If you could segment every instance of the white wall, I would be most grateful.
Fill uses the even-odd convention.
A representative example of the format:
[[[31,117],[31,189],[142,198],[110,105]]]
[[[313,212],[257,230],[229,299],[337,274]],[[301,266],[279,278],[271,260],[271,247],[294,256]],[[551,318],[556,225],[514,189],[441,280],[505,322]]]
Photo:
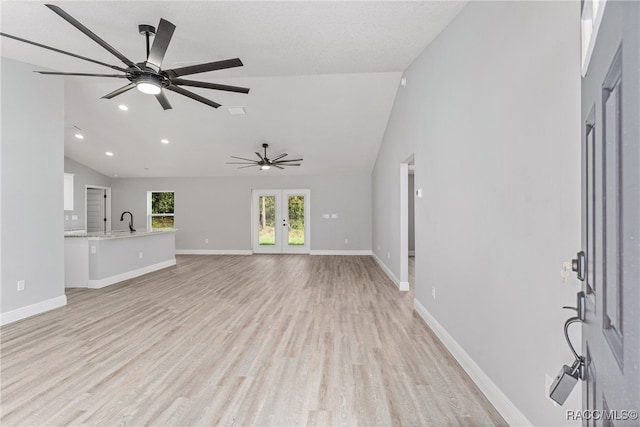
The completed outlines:
[[[415,188],[422,188],[424,196],[415,200],[416,258],[416,306],[426,319],[430,314],[457,348],[496,390],[494,402],[512,423],[528,419],[534,425],[567,425],[565,409],[580,409],[579,389],[562,408],[554,407],[546,396],[546,376],[554,377],[562,364],[572,361],[562,334],[563,321],[571,314],[560,306],[575,304],[575,293],[580,289],[575,279],[564,285],[558,276],[563,262],[572,258],[580,247],[580,131],[579,2],[470,2],[452,23],[406,70],[407,86],[400,87],[373,173],[373,248],[377,256],[399,277],[399,172],[400,162],[415,153]]]
[[[86,201],[86,185],[92,186],[111,187],[111,178],[69,158],[65,156],[64,161],[64,172],[74,174],[74,211],[65,211],[65,219],[64,226],[65,230],[80,229],[85,229]],[[77,219],[72,219],[75,215]]]
[[[53,77],[44,78],[33,72],[35,68],[27,64],[2,58],[1,63],[1,211],[2,245],[1,256],[1,292],[0,311],[2,324],[65,304],[64,287],[64,263],[63,216],[64,86],[61,78]],[[20,279],[25,281],[25,290],[17,293],[17,283]]]
[[[211,177],[195,178],[111,179],[113,230],[127,227],[118,221],[121,211],[131,211],[134,215],[134,228],[146,229],[146,203],[147,191],[175,191],[175,225],[179,230],[176,234],[176,250],[184,250],[251,251],[251,189],[282,189],[291,188],[311,190],[311,250],[364,251],[371,250],[371,178],[367,175],[335,176],[304,176],[288,177],[267,175],[263,177]],[[338,213],[339,219],[322,219],[322,213]]]

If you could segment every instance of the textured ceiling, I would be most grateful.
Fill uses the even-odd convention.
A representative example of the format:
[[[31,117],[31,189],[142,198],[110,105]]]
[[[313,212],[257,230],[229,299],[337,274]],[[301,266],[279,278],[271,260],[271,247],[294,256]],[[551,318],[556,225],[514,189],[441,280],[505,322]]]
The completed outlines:
[[[147,1],[107,2],[84,1],[55,3],[136,63],[145,58],[145,39],[137,33],[138,24],[156,25],[161,17],[177,25],[163,65],[165,69],[236,57],[243,61],[244,67],[194,75],[189,78],[252,88],[248,95],[201,89],[193,90],[223,105],[217,110],[171,92],[167,94],[174,110],[163,111],[154,98],[133,90],[110,100],[98,99],[123,84],[114,79],[66,77],[65,86],[66,155],[107,175],[126,177],[153,176],[200,176],[268,174],[296,175],[340,174],[371,171],[400,80],[401,73],[465,5],[465,1],[391,2],[297,2]],[[1,1],[1,31],[115,65],[123,64],[39,2]],[[108,68],[4,38],[0,39],[2,56],[54,70],[71,72],[112,73]],[[225,165],[231,155],[254,157],[262,142],[270,143],[270,154],[284,152],[305,158],[302,167],[262,172]],[[232,117],[226,108],[242,105],[248,114]],[[81,128],[86,138],[81,141],[74,138],[75,126]],[[116,108],[122,102],[130,108],[126,113]],[[162,138],[170,139],[170,144],[160,144]],[[105,156],[105,150],[116,154],[112,157]],[[41,76],[49,80],[61,77]]]

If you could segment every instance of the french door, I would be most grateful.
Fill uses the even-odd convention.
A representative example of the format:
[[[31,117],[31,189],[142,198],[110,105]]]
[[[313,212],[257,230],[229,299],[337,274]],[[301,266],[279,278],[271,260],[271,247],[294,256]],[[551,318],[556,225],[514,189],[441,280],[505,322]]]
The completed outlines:
[[[599,2],[601,21],[597,37],[593,43],[590,61],[585,64],[582,82],[582,185],[583,189],[582,236],[586,265],[582,279],[586,300],[582,332],[584,365],[583,376],[583,409],[587,410],[583,419],[584,426],[637,426],[640,405],[640,148],[640,3],[633,1],[615,1]],[[595,21],[595,2],[582,1],[583,26]]]
[[[310,190],[253,190],[252,199],[252,225],[253,253],[310,253],[310,226],[309,222],[310,202]]]

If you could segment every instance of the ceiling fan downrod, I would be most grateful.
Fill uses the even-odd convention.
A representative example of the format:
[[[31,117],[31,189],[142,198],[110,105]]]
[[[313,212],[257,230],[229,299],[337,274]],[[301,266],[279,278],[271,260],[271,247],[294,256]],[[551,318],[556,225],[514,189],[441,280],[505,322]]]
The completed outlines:
[[[146,51],[147,57],[149,56],[150,52],[150,36],[151,34],[155,35],[156,31],[155,27],[151,25],[143,24],[142,24],[138,26],[139,28],[139,32],[140,34],[145,36],[146,38]]]

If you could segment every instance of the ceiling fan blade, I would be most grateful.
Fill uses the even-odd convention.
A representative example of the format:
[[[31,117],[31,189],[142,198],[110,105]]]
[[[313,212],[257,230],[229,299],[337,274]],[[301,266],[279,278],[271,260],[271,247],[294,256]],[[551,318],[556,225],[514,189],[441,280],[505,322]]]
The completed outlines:
[[[301,164],[285,164],[279,163],[280,165],[285,166],[301,166]],[[275,163],[274,166],[276,166]]]
[[[159,92],[161,93],[155,95],[156,98],[159,102],[163,108],[165,110],[172,109],[172,107],[169,101],[164,93],[164,91]]]
[[[129,84],[122,87],[102,97],[101,99],[112,99],[112,98],[136,87],[136,83],[129,83]]]
[[[272,164],[271,166],[284,170],[284,168],[275,164]]]
[[[125,75],[115,75],[103,74],[81,73],[77,73],[57,72],[35,71],[33,71],[40,74],[47,75],[53,75],[76,76],[84,76],[97,77],[120,78],[127,78],[127,76]]]
[[[236,159],[245,160],[251,162],[256,162],[255,160],[249,159],[244,158],[235,156],[229,156],[232,158]]]
[[[260,161],[264,162],[265,160],[263,156],[258,152],[255,152],[255,153],[260,159]]]
[[[35,42],[15,36],[0,32],[0,35],[9,38],[22,42],[63,54],[94,63],[101,65],[123,72],[127,71],[124,68],[109,64],[66,51],[49,46]]]
[[[138,68],[138,66],[119,52],[82,24],[58,6],[50,4],[44,4],[50,9],[68,22],[105,49],[115,56],[128,66],[131,67]]]
[[[222,105],[217,103],[212,101],[192,92],[186,90],[180,87],[173,85],[169,85],[166,89],[170,90],[205,104],[210,106],[214,108],[218,108]]]
[[[172,79],[172,84],[204,88],[218,90],[233,92],[244,93],[249,93],[249,88],[240,87],[234,86],[224,85],[213,83],[203,82],[190,80],[180,79]]]
[[[288,155],[288,153],[283,153],[279,155],[272,159],[272,161],[276,161]]]
[[[234,58],[236,59],[231,59],[206,63],[183,67],[175,69],[167,70],[163,70],[169,75],[173,78],[181,76],[201,73],[211,71],[236,67],[244,65],[239,58]]]
[[[176,26],[170,22],[160,18],[160,22],[157,29],[152,46],[147,59],[146,64],[157,71],[159,71]]]
[[[257,162],[249,162],[251,163],[243,162],[226,162],[226,164],[237,164],[248,165],[246,164],[254,165],[254,166],[258,164]]]
[[[303,161],[303,160],[301,157],[300,159],[296,159],[282,160],[277,161],[278,163],[282,163],[295,162]]]
[[[242,166],[237,168],[237,169],[241,169],[245,168],[254,167],[258,165],[250,165],[248,166]]]

